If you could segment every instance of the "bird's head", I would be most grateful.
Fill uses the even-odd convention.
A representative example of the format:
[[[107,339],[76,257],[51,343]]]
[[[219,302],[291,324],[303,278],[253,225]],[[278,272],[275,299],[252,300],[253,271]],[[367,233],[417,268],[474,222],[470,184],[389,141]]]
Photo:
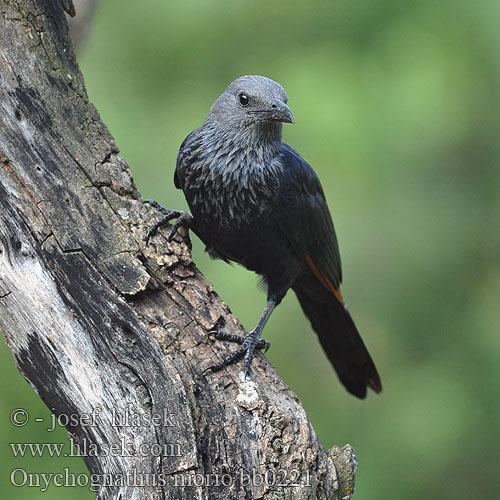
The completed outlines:
[[[281,85],[266,77],[254,75],[247,75],[234,80],[214,103],[211,108],[206,122],[227,129],[239,130],[244,129],[265,129],[281,131],[281,123],[294,123],[294,118],[290,109],[287,105],[287,95]]]

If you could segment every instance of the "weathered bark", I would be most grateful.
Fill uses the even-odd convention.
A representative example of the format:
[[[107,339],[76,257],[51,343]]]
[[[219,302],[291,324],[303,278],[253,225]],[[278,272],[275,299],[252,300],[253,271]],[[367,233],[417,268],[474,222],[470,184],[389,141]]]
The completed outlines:
[[[103,456],[83,456],[97,484],[111,481],[119,484],[99,489],[98,498],[149,499],[336,499],[353,492],[354,457],[351,448],[332,449],[330,456],[322,447],[297,397],[290,391],[260,353],[254,359],[252,380],[239,378],[240,365],[234,365],[216,374],[202,374],[202,369],[215,362],[235,347],[210,339],[206,332],[222,322],[236,334],[244,331],[191,261],[189,251],[179,239],[170,244],[157,235],[149,247],[144,244],[145,229],[158,215],[144,205],[113,140],[88,98],[70,43],[62,6],[72,2],[51,0],[13,1],[1,2],[0,37],[0,325],[20,371],[56,415],[81,415],[83,421],[67,426],[71,436],[80,446],[116,449]],[[142,421],[131,421],[132,426],[115,426],[113,420],[127,414]],[[161,485],[141,488],[156,479]]]

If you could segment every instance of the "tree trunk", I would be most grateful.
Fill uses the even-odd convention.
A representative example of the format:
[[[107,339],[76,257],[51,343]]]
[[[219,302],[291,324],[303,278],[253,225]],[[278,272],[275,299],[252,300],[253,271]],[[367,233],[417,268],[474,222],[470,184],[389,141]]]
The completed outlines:
[[[101,498],[144,499],[336,499],[352,494],[356,459],[350,446],[324,451],[297,397],[288,389],[262,354],[255,355],[251,379],[245,380],[239,375],[240,363],[216,373],[202,373],[202,369],[218,361],[234,347],[212,339],[206,333],[216,325],[224,324],[234,333],[244,334],[243,329],[192,263],[189,251],[180,238],[169,244],[158,235],[147,248],[144,242],[145,231],[158,214],[143,204],[124,160],[117,155],[119,149],[87,97],[82,76],[76,64],[63,9],[71,10],[70,0],[3,1],[0,5],[0,324],[20,371],[56,416],[79,416],[66,427],[81,451]]]

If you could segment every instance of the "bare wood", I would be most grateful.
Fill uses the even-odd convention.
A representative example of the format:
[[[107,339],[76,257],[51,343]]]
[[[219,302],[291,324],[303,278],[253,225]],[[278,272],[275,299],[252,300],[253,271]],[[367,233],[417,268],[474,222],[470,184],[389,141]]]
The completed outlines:
[[[70,0],[3,1],[1,5],[0,36],[0,329],[4,332],[19,369],[54,414],[95,415],[94,419],[67,427],[76,444],[105,448],[117,443],[126,443],[142,454],[122,453],[83,457],[97,484],[122,478],[122,483],[99,490],[98,498],[149,499],[337,499],[352,493],[356,459],[350,446],[324,451],[299,401],[260,353],[254,361],[252,380],[241,380],[236,364],[216,374],[202,374],[202,369],[221,359],[233,347],[209,338],[206,332],[223,321],[233,333],[243,334],[242,327],[192,263],[187,248],[180,240],[170,244],[157,235],[149,247],[144,244],[145,230],[158,215],[143,205],[127,165],[94,107],[89,103],[82,78],[74,59],[62,6],[71,7]],[[116,426],[116,419],[127,415],[141,418],[140,425]],[[272,486],[273,477],[300,485],[296,486]],[[141,481],[159,481],[156,486],[138,487]],[[141,425],[157,418],[156,425]]]

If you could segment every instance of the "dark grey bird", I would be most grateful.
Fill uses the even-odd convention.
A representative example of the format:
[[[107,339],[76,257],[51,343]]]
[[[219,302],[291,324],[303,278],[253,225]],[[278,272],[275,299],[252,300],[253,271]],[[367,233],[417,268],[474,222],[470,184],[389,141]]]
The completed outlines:
[[[218,331],[216,337],[242,344],[231,354],[210,369],[216,370],[244,356],[244,371],[248,374],[255,348],[267,348],[268,343],[260,338],[263,329],[273,310],[282,300],[289,289],[293,289],[305,314],[318,335],[322,346],[346,389],[359,398],[365,398],[367,387],[378,393],[382,390],[378,373],[346,307],[340,291],[342,276],[340,254],[332,220],[319,179],[308,163],[291,147],[282,141],[282,123],[295,123],[285,91],[278,83],[262,76],[244,76],[233,81],[213,104],[204,124],[186,137],[179,150],[174,178],[175,186],[183,191],[192,214],[164,209],[155,202],[148,202],[164,213],[164,217],[149,230],[147,241],[164,224],[173,219],[177,219],[169,234],[170,240],[180,227],[190,229],[204,242],[207,251],[212,257],[238,263],[260,275],[267,288],[267,304],[255,328],[244,337]]]

